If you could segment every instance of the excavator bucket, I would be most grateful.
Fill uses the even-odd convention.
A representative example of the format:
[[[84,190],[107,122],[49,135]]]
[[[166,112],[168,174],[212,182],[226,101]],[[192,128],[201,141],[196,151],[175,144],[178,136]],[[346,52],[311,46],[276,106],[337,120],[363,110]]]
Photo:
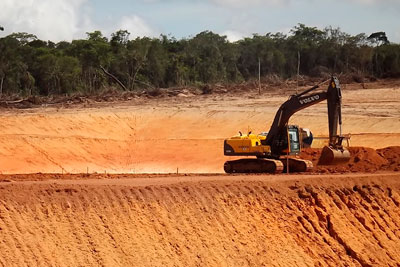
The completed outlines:
[[[337,149],[327,146],[325,146],[322,150],[322,152],[318,162],[318,165],[334,165],[343,163],[347,163],[350,159],[350,152],[346,149]]]

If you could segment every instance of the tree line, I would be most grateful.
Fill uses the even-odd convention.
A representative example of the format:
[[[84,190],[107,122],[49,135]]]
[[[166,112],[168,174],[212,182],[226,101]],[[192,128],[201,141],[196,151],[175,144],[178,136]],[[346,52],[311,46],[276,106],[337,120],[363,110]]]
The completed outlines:
[[[207,84],[216,82],[235,83],[258,78],[259,70],[262,77],[269,75],[277,75],[283,78],[294,77],[298,72],[302,75],[317,76],[323,73],[354,73],[376,77],[400,77],[400,45],[389,42],[384,32],[379,32],[368,35],[364,34],[350,35],[337,28],[328,27],[324,29],[297,24],[288,34],[278,33],[269,33],[265,35],[256,35],[234,42],[229,42],[226,37],[207,31],[202,32],[193,37],[180,39],[163,35],[158,38],[143,37],[131,39],[128,31],[120,30],[112,34],[108,40],[100,31],[89,32],[86,39],[57,42],[39,40],[35,35],[26,33],[13,33],[0,39],[0,95],[40,95],[84,93],[94,93],[111,86],[118,86],[125,90]]]

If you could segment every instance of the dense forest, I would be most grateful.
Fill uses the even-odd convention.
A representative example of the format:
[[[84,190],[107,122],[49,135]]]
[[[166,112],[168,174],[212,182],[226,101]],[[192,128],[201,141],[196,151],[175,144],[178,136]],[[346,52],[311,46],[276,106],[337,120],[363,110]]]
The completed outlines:
[[[356,73],[360,75],[380,78],[400,76],[400,45],[389,42],[384,32],[379,32],[368,35],[362,33],[354,36],[347,34],[336,28],[328,27],[323,30],[299,24],[286,35],[281,33],[257,35],[234,42],[229,42],[226,37],[207,31],[202,32],[193,37],[178,40],[172,37],[162,35],[158,38],[141,38],[131,39],[128,31],[120,30],[112,34],[110,39],[104,37],[100,31],[89,32],[86,39],[57,42],[39,40],[35,35],[24,33],[13,33],[0,39],[0,95],[40,95],[84,93],[95,93],[111,86],[125,90],[136,90],[140,88],[151,88],[194,85],[222,82],[227,83],[235,83],[258,78],[260,65],[261,76],[277,75],[285,79],[297,75],[319,76],[323,73]]]

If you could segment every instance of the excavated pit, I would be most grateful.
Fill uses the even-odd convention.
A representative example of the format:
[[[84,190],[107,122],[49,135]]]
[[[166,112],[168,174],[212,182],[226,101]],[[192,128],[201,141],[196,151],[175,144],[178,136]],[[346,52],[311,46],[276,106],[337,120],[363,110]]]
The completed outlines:
[[[400,258],[400,146],[400,97],[398,86],[391,88],[352,90],[343,90],[343,133],[351,134],[350,163],[331,167],[318,166],[312,175],[223,175],[223,140],[241,131],[266,132],[277,109],[288,97],[280,92],[265,92],[261,95],[220,95],[133,101],[64,108],[64,104],[24,110],[2,109],[0,138],[0,266],[399,266]],[[328,132],[326,105],[322,103],[292,116],[290,123],[311,129],[323,146]],[[310,149],[303,156],[317,162],[319,149]],[[159,173],[158,175],[110,175],[110,173]],[[220,173],[213,176],[192,173]],[[177,173],[181,175],[164,175],[160,173]]]
[[[287,100],[287,94],[272,90],[261,95],[229,96],[224,95],[202,96],[187,98],[172,98],[135,101],[120,103],[95,104],[91,107],[77,106],[66,108],[62,105],[22,110],[2,110],[0,117],[2,124],[0,131],[0,174],[33,173],[170,173],[223,173],[224,162],[228,160],[222,152],[224,139],[231,137],[240,131],[258,133],[268,131],[277,110],[282,103]],[[400,96],[398,88],[381,89],[343,90],[343,134],[351,134],[350,145],[354,147],[369,147],[376,149],[392,146],[400,146],[400,112],[399,108]],[[315,147],[323,147],[327,141],[328,125],[325,102],[297,113],[291,118],[290,123],[311,129],[315,137]]]

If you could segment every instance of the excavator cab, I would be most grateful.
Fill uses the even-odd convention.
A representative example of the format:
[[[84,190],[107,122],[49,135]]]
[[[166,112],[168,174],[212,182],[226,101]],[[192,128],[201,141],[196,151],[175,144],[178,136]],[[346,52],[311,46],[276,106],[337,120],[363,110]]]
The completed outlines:
[[[299,133],[299,129],[296,125],[296,127],[290,127],[289,125],[288,129],[288,133],[290,148],[290,154],[299,154],[301,149],[300,137]]]
[[[295,155],[299,154],[301,150],[300,129],[297,125],[289,125],[285,127],[284,127],[281,132],[277,135],[275,139],[272,143],[272,151],[278,151],[280,152],[274,155],[277,159],[278,158],[282,155]]]

